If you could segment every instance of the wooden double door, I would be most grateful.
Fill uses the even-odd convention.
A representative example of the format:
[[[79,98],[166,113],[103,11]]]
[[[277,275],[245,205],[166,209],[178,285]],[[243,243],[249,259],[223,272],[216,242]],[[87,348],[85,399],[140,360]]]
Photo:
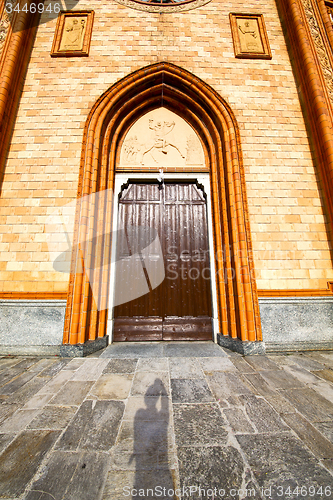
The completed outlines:
[[[114,308],[114,341],[185,340],[212,340],[212,307],[206,197],[203,191],[195,182],[167,183],[160,185],[156,183],[133,183],[126,184],[119,198],[115,295],[117,304]]]

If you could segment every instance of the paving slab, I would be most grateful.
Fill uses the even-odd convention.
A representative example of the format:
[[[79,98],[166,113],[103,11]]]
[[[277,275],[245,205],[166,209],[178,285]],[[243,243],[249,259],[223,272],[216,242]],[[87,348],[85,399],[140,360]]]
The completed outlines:
[[[208,494],[213,497],[212,493],[216,487],[216,498],[232,498],[229,491],[234,490],[236,494],[234,498],[240,498],[236,491],[245,486],[243,479],[246,474],[246,466],[241,454],[238,449],[232,446],[213,446],[211,447],[178,447],[180,486],[185,489],[187,495],[191,494],[190,498],[196,500],[201,500],[207,496],[207,490],[209,490]],[[223,489],[225,493],[218,491]]]
[[[319,394],[311,388],[308,387],[304,389],[295,389],[283,391],[283,396],[287,399],[294,405],[296,409],[312,422],[329,421],[333,418],[333,404]]]
[[[296,363],[297,364],[303,368],[309,370],[320,370],[324,368],[323,364],[308,356],[300,354],[297,354],[287,357],[292,364]],[[281,358],[286,359],[285,355]],[[322,360],[325,361],[325,359]]]
[[[29,357],[0,358],[0,380],[7,393],[0,396],[0,497],[4,500],[102,500],[139,499],[176,500],[172,490],[183,487],[177,500],[213,498],[217,500],[257,498],[265,499],[327,498],[328,486],[333,486],[333,383],[330,379],[333,353],[302,353],[289,355],[241,356],[208,342],[117,343],[87,358],[61,359]],[[154,490],[151,494],[132,491],[141,488]],[[170,488],[170,493],[158,493],[157,487]],[[303,485],[302,494],[294,489]]]
[[[166,358],[159,357],[157,358],[142,358],[138,360],[137,368],[136,366],[137,371],[158,371],[156,372],[164,371],[168,371],[169,366],[168,363],[168,359]]]
[[[172,342],[164,344],[164,355],[168,357],[226,357],[227,355],[224,349],[218,345],[211,342]]]
[[[104,484],[104,478],[108,470],[109,458],[106,454],[91,452],[72,453],[54,452],[49,462],[45,467],[44,472],[39,480],[34,483],[30,490],[24,498],[24,500],[44,500],[52,498],[56,500],[88,500],[100,498]]]
[[[324,491],[326,486],[332,486],[332,475],[319,464],[314,456],[300,440],[290,435],[238,435],[236,437],[245,455],[261,491],[266,491],[264,497],[276,500],[283,498],[293,499],[300,498],[300,487],[306,488],[305,494],[301,498],[321,498],[317,494],[321,486]],[[297,485],[299,489],[297,494],[296,489]]]
[[[252,373],[244,373],[244,378],[253,386],[254,390],[255,393],[259,395],[266,396],[276,395],[276,389],[269,384],[267,382],[262,376],[260,373],[254,372]]]
[[[315,383],[310,384],[307,386],[311,388],[314,390],[324,398],[329,401],[333,404],[333,384],[328,382],[324,380],[319,380]]]
[[[284,370],[289,373],[295,378],[297,378],[301,383],[306,384],[314,384],[316,383],[320,380],[320,376],[315,374],[318,372],[314,371],[310,372],[309,370],[305,369],[299,365],[294,364],[293,366],[292,364],[290,365],[285,366]]]
[[[5,449],[16,436],[16,434],[1,434],[0,432],[0,454]]]
[[[262,355],[254,356],[255,355],[250,355],[245,357],[246,362],[251,365],[254,369],[259,371],[266,370],[276,370],[279,368],[277,364],[266,356]]]
[[[38,479],[35,480],[24,497],[24,500],[42,500],[51,499],[62,500],[68,488],[70,482],[78,465],[82,467],[83,464],[81,459],[82,453],[74,452],[70,453],[60,451],[52,452],[48,461],[40,470]]]
[[[44,429],[51,430],[64,429],[72,418],[77,410],[77,407],[58,407],[53,405],[51,406],[45,406],[32,421],[31,420],[28,426],[28,429]]]
[[[200,363],[197,362],[197,358],[186,358],[179,357],[175,358],[170,358],[169,362],[170,370],[170,376],[172,379],[179,378],[184,378],[188,379],[195,378],[204,378],[204,374]],[[224,357],[220,359],[225,359]]]
[[[23,409],[39,409],[44,407],[54,396],[52,393],[46,393],[42,394],[37,394],[27,401],[28,402],[24,405]]]
[[[326,459],[328,458],[333,459],[333,447],[332,443],[328,440],[312,425],[305,418],[300,415],[292,414],[287,414],[283,416],[283,419],[286,423],[300,438],[317,457]]]
[[[149,396],[168,396],[170,393],[168,372],[150,372],[142,371],[135,374],[131,390],[131,395],[134,396],[144,395]]]
[[[15,498],[21,495],[29,482],[33,477],[46,454],[52,447],[59,435],[59,431],[34,431],[30,430],[22,432],[14,441],[13,440],[1,455],[0,468],[0,497]]]
[[[283,389],[300,388],[305,387],[305,384],[291,374],[284,370],[266,370],[260,372],[261,376],[266,380],[266,382],[276,389]]]
[[[219,406],[215,403],[207,403],[203,404],[180,404],[174,405],[174,424],[176,441],[178,446],[185,446],[191,444],[191,446],[217,445],[225,445],[227,441],[228,435],[226,428],[227,422],[222,415]]]
[[[123,359],[111,359],[106,366],[103,371],[103,374],[108,373],[134,373],[135,370],[137,365],[138,360],[136,359],[127,359],[121,358]]]
[[[236,407],[234,408],[224,408],[223,412],[235,433],[239,433],[243,434],[254,433],[255,430],[251,423],[249,419],[245,414],[244,409]]]
[[[64,384],[73,377],[73,372],[71,371],[61,370],[57,375],[50,379],[48,383],[42,387],[42,389],[38,392],[41,393],[52,393],[54,394],[63,388]]]
[[[281,419],[278,413],[273,410],[271,406],[263,399],[253,395],[242,395],[238,397],[242,401],[247,415],[249,419],[255,426],[259,433],[263,433],[274,432],[272,433],[287,431],[288,428]]]
[[[76,381],[96,381],[100,376],[108,363],[108,361],[104,359],[96,359],[86,359],[82,365],[76,370],[72,376],[71,380]]]
[[[111,470],[108,475],[103,493],[102,500],[123,500],[127,498],[131,500],[141,497],[131,492],[141,490],[153,489],[153,493],[156,490],[157,495],[154,494],[149,496],[149,500],[174,500],[175,496],[167,494],[167,490],[175,490],[177,487],[176,479],[174,471],[157,470],[133,471],[129,470],[123,471],[119,471]],[[166,489],[166,490],[166,495],[161,496],[162,491],[160,490],[161,486]]]
[[[255,371],[251,364],[246,362],[245,358],[236,356],[234,357],[230,357],[229,359],[232,364],[236,367],[239,372],[244,373],[254,373]]]
[[[120,401],[84,401],[57,444],[56,448],[65,451],[89,450],[104,451],[110,450],[115,443],[117,434],[123,414],[125,405]]]
[[[35,377],[35,373],[34,372],[24,371],[23,373],[18,376],[1,387],[0,392],[3,395],[10,395],[12,394],[22,387],[33,378]]]
[[[5,420],[0,427],[0,433],[18,433],[22,431],[35,417],[40,411],[39,409],[33,409],[29,410],[20,410],[16,411],[13,415]]]
[[[66,383],[63,387],[50,402],[50,404],[61,405],[69,405],[67,406],[79,405],[83,402],[90,390],[94,383],[94,381],[71,381]]]
[[[150,397],[138,396],[128,398],[126,405],[124,415],[124,420],[133,420],[138,411],[148,408],[153,409],[158,407],[159,402],[162,400],[161,408],[157,412],[153,411],[146,411],[143,415],[142,412],[138,414],[141,419],[140,414],[146,420],[162,420],[169,419],[169,413],[171,405],[171,400],[169,397],[149,396]]]
[[[2,371],[13,366],[18,364],[20,361],[19,357],[15,357],[17,358],[0,358],[0,371]]]
[[[1,403],[0,408],[0,424],[10,417],[20,408],[20,404],[19,403],[13,404],[7,404],[5,400],[4,402]]]
[[[329,441],[333,443],[333,421],[328,421],[330,422],[315,422],[314,421],[313,426],[321,432]]]
[[[312,371],[314,372],[311,372],[318,377],[319,377],[330,382],[333,382],[333,370],[328,368],[325,369]]]
[[[41,390],[49,380],[48,378],[38,376],[33,378],[28,382],[21,387],[17,388],[14,392],[6,397],[6,404],[14,404],[18,402],[22,406]]]
[[[130,343],[115,343],[107,347],[101,355],[100,358],[132,358],[136,359],[140,358],[163,357],[163,345],[160,343],[134,343],[128,342]]]
[[[210,388],[214,395],[217,400],[225,399],[232,395],[245,394],[250,394],[254,392],[254,388],[243,378],[241,374],[235,374],[231,372],[214,372],[211,374],[207,372],[206,377]]]
[[[219,356],[215,357],[205,357],[197,358],[200,364],[203,371],[211,373],[217,371],[236,371],[236,367],[234,363],[227,357],[222,357]]]
[[[135,443],[135,449],[144,449],[149,441],[155,443],[162,448],[174,448],[173,428],[169,418],[166,418],[165,420],[153,418],[146,420],[144,416],[136,414],[135,420],[123,420],[117,439],[117,444],[128,444],[127,449],[132,449]]]
[[[70,363],[70,359],[69,359],[63,358],[65,359],[57,360],[50,360],[52,361],[49,366],[44,369],[44,370],[40,372],[40,376],[45,377],[54,377],[57,373],[63,369],[65,369],[68,364]]]
[[[132,385],[133,375],[131,374],[119,374],[108,373],[101,375],[93,387],[90,392],[90,396],[94,397],[98,399],[117,400],[119,399],[122,400],[127,398],[129,394]]]
[[[273,407],[276,412],[280,414],[291,413],[295,413],[296,411],[295,407],[285,398],[281,394],[277,393],[275,394],[269,395],[265,395],[265,400]]]
[[[207,383],[204,379],[171,379],[171,385],[172,399],[173,403],[181,403],[185,402],[190,403],[203,402],[207,402],[214,401],[214,397]]]

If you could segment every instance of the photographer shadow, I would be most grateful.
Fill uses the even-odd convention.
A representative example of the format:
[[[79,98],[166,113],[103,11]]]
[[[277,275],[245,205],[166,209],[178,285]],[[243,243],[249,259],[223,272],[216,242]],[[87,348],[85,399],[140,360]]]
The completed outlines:
[[[135,480],[134,480],[132,500],[147,498],[154,500],[174,500],[174,495],[168,495],[168,491],[171,493],[175,489],[172,474],[169,468],[168,457],[168,436],[169,414],[169,399],[163,382],[157,378],[153,385],[149,386],[145,394],[144,401],[147,408],[141,408],[136,412],[134,420],[134,436],[133,453],[128,464],[131,464],[135,459]],[[160,403],[160,409],[157,408]]]

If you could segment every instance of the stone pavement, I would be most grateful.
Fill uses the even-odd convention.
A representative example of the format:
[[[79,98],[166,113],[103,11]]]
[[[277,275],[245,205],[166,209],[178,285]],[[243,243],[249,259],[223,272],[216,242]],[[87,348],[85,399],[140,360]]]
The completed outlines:
[[[88,358],[61,359],[57,358],[0,357],[0,499],[62,500],[188,499],[205,499],[286,498],[326,499],[333,496],[333,352],[310,352],[287,355],[241,356],[209,342],[177,343],[115,343]]]

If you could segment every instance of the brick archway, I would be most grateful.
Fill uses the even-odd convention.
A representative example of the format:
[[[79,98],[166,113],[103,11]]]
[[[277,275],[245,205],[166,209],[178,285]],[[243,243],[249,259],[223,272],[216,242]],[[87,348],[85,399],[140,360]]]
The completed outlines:
[[[212,191],[213,225],[217,279],[218,314],[221,335],[225,340],[262,341],[258,301],[255,282],[246,194],[239,133],[235,117],[226,102],[210,87],[201,80],[185,70],[169,63],[158,63],[134,72],[117,83],[101,96],[91,111],[85,126],[81,160],[74,241],[91,241],[96,227],[111,227],[112,213],[111,203],[100,197],[98,203],[105,203],[103,210],[95,206],[88,208],[82,197],[114,187],[116,157],[120,142],[131,124],[145,113],[162,105],[181,116],[191,124],[201,138],[210,172]],[[93,341],[106,335],[109,270],[100,271],[94,263],[103,262],[110,249],[111,242],[107,235],[101,246],[84,249],[85,255],[89,255],[91,273],[95,273],[93,279],[99,290],[96,305],[96,295],[92,295],[90,282],[85,273],[76,272],[82,264],[81,250],[74,246],[66,314],[63,344],[82,344],[88,341]]]

